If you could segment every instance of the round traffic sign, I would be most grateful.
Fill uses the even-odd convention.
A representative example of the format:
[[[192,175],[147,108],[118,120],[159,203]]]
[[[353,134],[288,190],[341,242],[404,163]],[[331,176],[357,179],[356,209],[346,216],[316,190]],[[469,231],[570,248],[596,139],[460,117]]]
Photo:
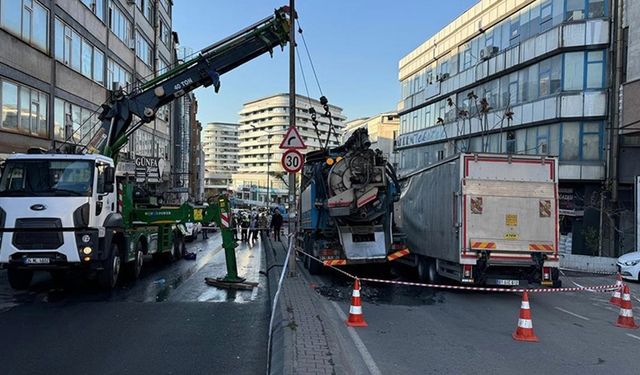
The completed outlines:
[[[281,164],[285,171],[291,173],[295,173],[301,170],[303,166],[304,158],[301,153],[294,149],[289,149],[285,151],[281,159]]]

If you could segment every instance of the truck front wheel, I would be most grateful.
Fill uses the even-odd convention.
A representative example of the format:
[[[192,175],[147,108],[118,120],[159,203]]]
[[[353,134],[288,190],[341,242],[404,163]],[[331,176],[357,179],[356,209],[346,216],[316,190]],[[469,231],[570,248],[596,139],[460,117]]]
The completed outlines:
[[[143,246],[139,241],[136,250],[136,256],[133,262],[131,262],[125,266],[129,277],[133,280],[135,280],[139,278],[144,261],[144,257]]]
[[[29,270],[19,269],[13,267],[9,267],[7,274],[9,283],[12,288],[18,290],[24,290],[28,288],[31,282],[33,275],[33,271]]]
[[[98,283],[101,288],[109,290],[114,288],[117,282],[120,273],[121,261],[120,251],[118,246],[116,243],[112,243],[109,255],[105,261],[104,260],[103,268],[98,274]]]

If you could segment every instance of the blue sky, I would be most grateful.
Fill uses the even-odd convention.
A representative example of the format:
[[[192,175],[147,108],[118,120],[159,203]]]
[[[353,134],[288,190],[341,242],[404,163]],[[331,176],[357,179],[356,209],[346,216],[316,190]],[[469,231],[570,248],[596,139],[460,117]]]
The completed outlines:
[[[399,99],[398,62],[405,55],[474,4],[476,0],[297,0],[296,5],[307,44],[316,69],[323,93],[332,104],[342,107],[349,120],[395,109]],[[199,102],[198,119],[204,124],[214,121],[237,122],[242,103],[264,96],[288,91],[288,49],[276,50],[273,58],[265,55],[251,61],[222,76],[220,93],[215,94],[212,88],[199,89],[195,92]],[[174,2],[173,27],[179,34],[180,45],[199,50],[269,15],[274,8],[287,4],[288,0],[179,0]],[[310,96],[316,98],[320,96],[299,34],[296,34]],[[297,92],[307,96],[299,66],[297,72]]]

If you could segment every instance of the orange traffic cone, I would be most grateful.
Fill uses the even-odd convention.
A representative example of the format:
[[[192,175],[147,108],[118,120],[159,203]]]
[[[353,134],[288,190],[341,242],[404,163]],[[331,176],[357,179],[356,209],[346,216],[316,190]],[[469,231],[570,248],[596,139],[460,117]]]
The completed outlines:
[[[518,323],[516,330],[512,335],[513,339],[519,341],[524,341],[535,342],[539,341],[533,330],[529,303],[527,290],[523,294]]]
[[[620,309],[619,316],[615,325],[619,327],[625,328],[636,329],[640,327],[634,322],[633,313],[629,289],[628,285],[624,285],[623,291],[623,295],[621,304]]]
[[[368,325],[365,321],[363,316],[361,304],[360,293],[360,286],[359,279],[355,278],[354,287],[352,294],[352,300],[349,312],[348,318],[345,322],[348,326],[355,327],[367,327]]]
[[[621,290],[622,292],[623,285],[620,273],[617,273],[616,288],[613,292],[610,302],[612,304],[620,307],[622,302],[621,297]]]

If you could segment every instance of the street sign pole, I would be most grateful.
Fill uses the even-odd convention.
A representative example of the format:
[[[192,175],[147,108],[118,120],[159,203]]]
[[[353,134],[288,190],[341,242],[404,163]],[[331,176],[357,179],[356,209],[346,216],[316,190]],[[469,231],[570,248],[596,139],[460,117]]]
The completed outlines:
[[[295,71],[295,43],[296,21],[295,0],[290,0],[290,23],[289,60],[290,74],[289,97],[289,108],[290,112],[289,121],[289,128],[295,127],[296,109]],[[296,202],[296,189],[295,191],[296,178],[295,173],[289,173],[289,221],[289,240],[294,241],[295,234]],[[289,259],[289,276],[296,276],[296,258],[295,253]]]

